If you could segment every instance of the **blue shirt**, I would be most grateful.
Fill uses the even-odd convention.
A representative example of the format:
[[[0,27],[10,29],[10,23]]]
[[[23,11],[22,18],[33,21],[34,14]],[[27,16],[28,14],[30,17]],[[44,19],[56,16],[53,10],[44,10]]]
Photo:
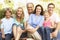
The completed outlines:
[[[9,18],[9,19],[4,18],[0,21],[2,21],[1,28],[5,29],[4,30],[4,34],[9,34],[7,33],[11,34],[12,32],[12,26],[14,22],[14,19],[13,18]]]
[[[29,18],[28,23],[28,25],[29,23],[32,27],[37,28],[35,27],[39,25],[40,27],[43,26],[44,18],[45,17],[41,15],[37,16],[36,14],[31,14]]]

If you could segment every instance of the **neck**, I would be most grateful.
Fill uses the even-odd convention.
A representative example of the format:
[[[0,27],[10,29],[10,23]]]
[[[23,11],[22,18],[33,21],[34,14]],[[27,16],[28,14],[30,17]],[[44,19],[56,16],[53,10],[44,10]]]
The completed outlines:
[[[19,17],[15,19],[18,20],[16,21],[20,22],[20,18]]]
[[[33,13],[32,12],[28,12],[29,15]]]
[[[29,14],[30,16],[30,13]]]
[[[48,11],[50,15],[50,17],[53,13],[54,12],[50,12]]]
[[[37,16],[40,16],[40,14],[36,13]]]
[[[10,19],[10,17],[6,17],[6,19]]]
[[[45,18],[46,21],[50,19],[49,18]]]

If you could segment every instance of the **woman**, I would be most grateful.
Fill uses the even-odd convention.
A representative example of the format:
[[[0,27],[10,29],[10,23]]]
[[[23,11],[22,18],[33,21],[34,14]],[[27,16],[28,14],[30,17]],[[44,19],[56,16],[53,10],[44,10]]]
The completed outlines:
[[[38,4],[39,5],[36,5],[33,15],[32,13],[29,18],[27,27],[28,35],[31,36],[36,40],[41,40],[41,37],[37,31],[39,28],[43,26],[44,17],[43,16],[43,10],[42,6]],[[37,34],[37,35],[36,36],[36,34]]]
[[[26,23],[25,22],[23,9],[20,7],[17,9],[16,16],[16,17],[14,21],[15,23],[13,25],[13,32],[15,40],[19,40],[20,37],[23,32],[25,32],[26,25],[25,27]]]

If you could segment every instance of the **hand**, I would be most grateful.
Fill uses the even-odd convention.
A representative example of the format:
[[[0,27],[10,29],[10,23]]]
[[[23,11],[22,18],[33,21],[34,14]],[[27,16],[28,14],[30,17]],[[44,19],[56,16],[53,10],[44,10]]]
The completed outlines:
[[[52,34],[53,37],[57,37],[58,31],[54,31]]]
[[[24,32],[26,32],[26,30],[21,30]]]
[[[2,35],[2,38],[5,38],[5,35]]]
[[[34,30],[33,28],[31,33],[37,32],[36,31],[35,27]]]
[[[27,31],[30,33],[34,33],[36,31],[35,28]]]

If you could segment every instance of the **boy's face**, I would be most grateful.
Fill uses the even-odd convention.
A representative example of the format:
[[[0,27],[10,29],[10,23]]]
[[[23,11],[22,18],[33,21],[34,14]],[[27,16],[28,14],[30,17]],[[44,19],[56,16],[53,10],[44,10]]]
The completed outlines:
[[[8,11],[6,11],[6,14],[5,14],[7,18],[11,17],[11,13]]]

